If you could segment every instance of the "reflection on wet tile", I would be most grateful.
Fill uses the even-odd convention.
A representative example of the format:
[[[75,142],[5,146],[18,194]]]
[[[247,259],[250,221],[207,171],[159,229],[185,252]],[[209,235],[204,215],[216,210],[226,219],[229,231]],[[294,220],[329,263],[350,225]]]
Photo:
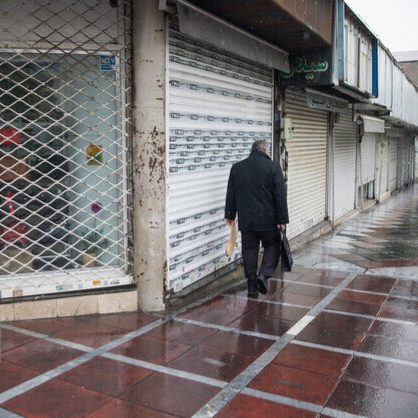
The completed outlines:
[[[414,341],[410,341],[400,340],[383,336],[368,335],[359,347],[358,351],[365,352],[383,356],[416,362],[418,350],[418,342]]]
[[[366,333],[372,323],[372,319],[365,318],[343,314],[339,314],[335,312],[321,312],[311,323],[311,325],[326,327],[330,327],[339,329],[343,329],[355,332],[361,332]]]
[[[337,387],[325,406],[353,414],[375,418],[392,418],[396,417],[409,418],[416,418],[416,409],[418,398],[416,394],[402,392],[390,389],[372,386],[349,381],[343,380]]]
[[[396,319],[404,321],[409,321],[414,323],[418,323],[418,311],[416,310],[412,310],[404,309],[388,306],[384,306],[380,311],[378,316],[383,318],[387,318]]]
[[[344,379],[353,380],[362,383],[370,384],[376,386],[384,387],[398,390],[418,394],[418,374],[416,369],[411,367],[400,364],[364,358],[354,357],[347,369]]]
[[[96,348],[118,338],[127,332],[125,330],[93,322],[82,322],[54,334],[54,337],[63,339]]]
[[[151,315],[143,313],[136,312],[134,313],[129,313],[111,314],[90,316],[86,318],[86,320],[99,323],[103,325],[120,328],[131,331],[137,329],[158,319],[158,316]]]
[[[28,418],[43,417],[54,417],[67,418],[82,417],[94,411],[111,400],[111,398],[102,394],[70,384],[66,382],[54,379],[2,404],[2,407]]]
[[[3,359],[28,368],[37,372],[45,372],[69,361],[85,353],[85,352],[43,340],[37,340],[7,352],[2,355]]]
[[[253,312],[249,312],[230,324],[228,325],[234,328],[238,328],[241,330],[251,331],[276,336],[280,336],[287,332],[297,321],[292,321],[278,318],[261,316]]]
[[[47,335],[50,335],[61,330],[72,326],[82,321],[82,319],[75,317],[69,317],[67,318],[56,318],[50,319],[30,320],[14,322],[12,325],[21,328],[33,331]]]
[[[131,340],[123,344],[111,351],[111,352],[133,358],[157,364],[165,364],[182,354],[190,348],[190,346],[183,344],[171,342],[157,338],[142,335]]]
[[[26,368],[9,362],[4,359],[0,360],[0,393],[4,391],[20,384],[37,376],[39,374]]]
[[[258,315],[268,317],[274,317],[266,320],[275,320],[272,318],[288,319],[286,320],[296,321],[300,320],[309,310],[308,308],[304,308],[300,307],[290,306],[277,303],[271,303],[267,302],[259,305],[251,311],[251,315]]]
[[[354,313],[368,315],[377,315],[381,307],[381,304],[386,300],[386,296],[376,294],[353,291],[342,291],[326,308],[328,309]]]
[[[353,289],[372,292],[383,293],[390,293],[390,292],[397,280],[393,278],[378,276],[363,275],[359,275],[349,284],[348,288]]]
[[[343,272],[327,270],[311,270],[304,274],[297,279],[298,282],[308,283],[321,285],[326,286],[332,286],[334,287],[340,284],[347,275],[347,273]]]
[[[190,417],[201,408],[214,396],[220,391],[220,389],[206,384],[160,373],[155,373],[138,384],[119,397],[131,402],[146,406],[150,408],[180,417]]]
[[[316,413],[269,401],[257,398],[247,395],[240,394],[231,401],[220,413],[216,415],[216,418],[261,418],[259,417],[268,418],[316,418],[317,414]]]
[[[400,340],[405,340],[418,341],[418,326],[414,323],[407,324],[403,323],[395,323],[383,321],[376,320],[373,324],[369,331],[369,335],[385,336],[393,338]]]
[[[182,356],[169,363],[169,367],[196,374],[228,382],[232,380],[255,360],[255,358],[246,356],[243,354],[236,354],[214,350],[202,347],[194,347]]]
[[[332,376],[341,377],[352,356],[327,350],[293,344],[288,344],[275,358],[273,361],[274,364],[280,364],[284,366],[296,368],[303,370],[324,374]]]
[[[21,333],[6,329],[0,329],[1,335],[0,341],[1,347],[1,353],[7,352],[7,351],[28,343],[35,340],[35,338],[27,335],[21,334]]]
[[[324,405],[340,379],[332,376],[305,371],[274,364],[270,364],[257,376],[250,382],[249,387],[271,393],[321,405]]]
[[[174,415],[168,414],[136,404],[118,399],[115,399],[110,402],[97,410],[93,413],[87,416],[86,418],[132,418],[136,417],[141,418],[176,418]]]
[[[309,324],[300,332],[296,338],[298,340],[305,341],[328,346],[355,350],[357,349],[364,337],[364,333],[360,332],[353,332],[343,329],[331,328],[333,327],[316,326]]]
[[[148,376],[152,371],[124,363],[101,357],[97,357],[92,360],[77,367],[61,375],[59,378],[73,384],[80,386],[111,396],[116,396],[123,392],[139,381]]]
[[[241,354],[247,357],[255,357],[259,356],[273,344],[272,340],[227,331],[220,331],[218,332],[201,343],[200,346],[234,354]]]
[[[192,345],[196,344],[205,339],[217,331],[207,327],[205,327],[172,320],[162,324],[143,335],[164,339],[171,342]]]
[[[297,282],[287,284],[286,288],[286,292],[290,292],[298,294],[306,295],[323,298],[329,294],[333,290],[328,287],[317,286],[313,285],[307,285]]]
[[[270,300],[282,303],[293,304],[310,308],[314,307],[318,303],[323,299],[319,296],[313,296],[301,294],[293,293],[286,290],[273,295]]]

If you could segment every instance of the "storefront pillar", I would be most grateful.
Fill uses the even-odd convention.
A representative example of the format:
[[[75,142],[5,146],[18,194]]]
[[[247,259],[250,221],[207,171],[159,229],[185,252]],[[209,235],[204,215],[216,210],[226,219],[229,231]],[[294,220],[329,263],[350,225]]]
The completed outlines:
[[[134,187],[133,210],[134,246],[134,277],[137,283],[138,299],[138,309],[145,311],[160,311],[164,309],[164,293],[167,270],[166,211],[166,182],[165,178],[166,168],[165,75],[166,59],[166,25],[163,11],[158,10],[158,2],[145,0],[134,2],[133,19],[133,155],[133,177]]]

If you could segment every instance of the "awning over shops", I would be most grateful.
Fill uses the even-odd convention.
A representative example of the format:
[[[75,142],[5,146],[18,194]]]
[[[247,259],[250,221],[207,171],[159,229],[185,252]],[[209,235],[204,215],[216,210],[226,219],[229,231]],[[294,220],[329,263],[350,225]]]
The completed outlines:
[[[227,51],[237,54],[261,64],[289,73],[289,65],[288,54],[279,48],[236,27],[212,14],[205,11],[183,0],[177,0],[177,8],[179,21],[180,31],[190,36],[217,46]]]

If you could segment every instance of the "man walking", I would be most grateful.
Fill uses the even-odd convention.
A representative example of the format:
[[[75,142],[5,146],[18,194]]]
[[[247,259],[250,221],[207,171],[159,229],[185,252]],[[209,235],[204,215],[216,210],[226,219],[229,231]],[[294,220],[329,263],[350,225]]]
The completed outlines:
[[[227,225],[232,226],[238,212],[238,227],[241,232],[242,242],[242,254],[245,273],[247,280],[249,297],[258,297],[258,292],[266,294],[268,290],[268,279],[275,273],[280,257],[281,238],[280,229],[284,230],[289,220],[288,215],[285,180],[280,166],[269,157],[269,144],[263,140],[258,140],[253,143],[250,156],[243,160],[234,164],[231,169],[227,189],[225,211],[225,220]],[[258,274],[257,273],[260,241],[264,249],[264,253]]]

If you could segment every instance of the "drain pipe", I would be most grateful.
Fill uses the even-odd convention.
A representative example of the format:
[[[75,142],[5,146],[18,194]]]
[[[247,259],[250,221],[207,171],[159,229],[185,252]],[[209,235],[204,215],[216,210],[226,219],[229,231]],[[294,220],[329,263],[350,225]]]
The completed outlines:
[[[363,194],[362,173],[362,158],[361,147],[363,132],[363,123],[362,119],[359,115],[356,120],[357,126],[357,136],[358,158],[358,163],[359,167],[358,167],[360,190],[360,197],[359,195],[360,203],[360,212],[363,213],[364,211],[364,198]]]

